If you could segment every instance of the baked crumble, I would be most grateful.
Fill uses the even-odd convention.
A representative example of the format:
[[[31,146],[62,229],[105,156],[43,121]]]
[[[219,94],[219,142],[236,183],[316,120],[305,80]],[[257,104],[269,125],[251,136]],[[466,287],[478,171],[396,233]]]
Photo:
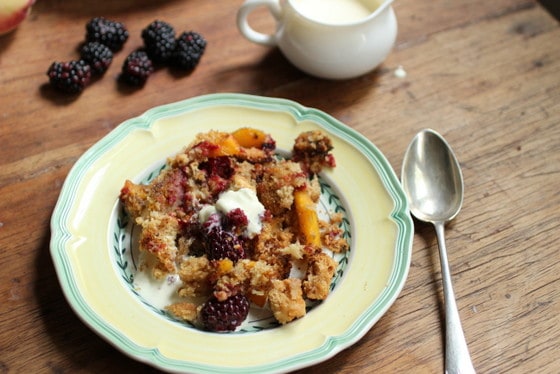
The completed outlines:
[[[120,192],[120,201],[140,230],[138,246],[144,258],[141,268],[157,280],[172,275],[178,275],[177,292],[181,300],[165,307],[174,317],[211,331],[233,331],[247,316],[247,302],[262,308],[269,308],[280,325],[306,315],[306,300],[325,300],[337,267],[336,261],[324,252],[339,253],[349,249],[340,226],[341,214],[332,214],[328,222],[319,218],[316,208],[321,192],[317,174],[325,168],[335,167],[331,140],[321,131],[302,132],[295,140],[291,160],[277,157],[275,141],[270,135],[253,128],[242,128],[232,133],[213,131],[199,134],[183,151],[167,160],[166,167],[146,186],[126,180]]]

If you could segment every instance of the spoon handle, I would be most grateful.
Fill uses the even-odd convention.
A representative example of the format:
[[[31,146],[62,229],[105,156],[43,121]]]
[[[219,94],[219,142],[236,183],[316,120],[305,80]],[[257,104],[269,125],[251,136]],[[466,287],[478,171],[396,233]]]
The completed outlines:
[[[442,274],[445,311],[446,337],[445,368],[445,372],[449,374],[466,374],[475,373],[464,335],[455,299],[447,256],[444,231],[444,222],[435,222],[434,224],[438,241]]]

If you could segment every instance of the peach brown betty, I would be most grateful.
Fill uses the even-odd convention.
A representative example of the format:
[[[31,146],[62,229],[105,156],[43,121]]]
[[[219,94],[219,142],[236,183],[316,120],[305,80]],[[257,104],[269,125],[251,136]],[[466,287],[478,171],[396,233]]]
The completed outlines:
[[[181,300],[166,306],[167,311],[175,317],[208,331],[233,331],[246,319],[251,305],[269,309],[281,325],[306,315],[306,301],[326,300],[337,264],[330,253],[339,253],[349,249],[340,226],[340,214],[330,214],[327,220],[319,218],[316,208],[321,193],[317,174],[325,168],[335,168],[331,139],[321,131],[301,132],[294,141],[290,159],[277,157],[275,140],[268,134],[254,128],[241,128],[231,133],[215,131],[198,134],[193,142],[178,154],[168,159],[166,166],[150,184],[135,184],[127,179],[120,192],[120,201],[141,231],[138,245],[143,258],[141,268],[157,280],[172,274],[178,275],[177,290]],[[296,277],[294,267],[299,269]]]

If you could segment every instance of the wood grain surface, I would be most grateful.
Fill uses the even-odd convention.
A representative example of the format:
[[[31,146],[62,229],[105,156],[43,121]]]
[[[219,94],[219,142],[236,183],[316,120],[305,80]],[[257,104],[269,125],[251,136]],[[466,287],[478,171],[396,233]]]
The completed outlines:
[[[438,0],[428,1],[398,0],[393,4],[400,25],[397,43],[385,63],[374,72],[353,80],[329,81],[310,77],[291,66],[278,50],[254,45],[242,38],[236,28],[235,17],[242,0],[148,0],[82,1],[38,0],[27,20],[14,32],[0,38],[0,373],[149,373],[158,371],[123,355],[84,325],[71,309],[62,292],[49,252],[49,221],[65,177],[80,155],[125,119],[136,117],[151,107],[207,93],[236,92],[291,99],[329,113],[372,140],[399,174],[405,149],[416,132],[428,126],[443,134],[452,146],[463,169],[466,193],[462,213],[446,228],[447,243],[456,296],[474,364],[479,373],[560,373],[560,253],[560,23],[539,4],[530,0]],[[402,293],[385,315],[359,342],[324,362],[297,373],[442,373],[444,368],[443,313],[437,245],[433,227],[417,222],[410,272]],[[142,89],[134,90],[119,85],[117,79],[124,56],[141,45],[140,31],[155,18],[169,21],[178,29],[199,31],[209,42],[201,64],[189,75],[159,68]],[[46,71],[52,61],[74,59],[84,35],[84,24],[94,16],[105,16],[127,24],[131,36],[105,76],[94,81],[78,98],[56,93],[47,83]],[[274,28],[271,16],[261,14],[252,18],[255,26],[267,31]],[[403,78],[394,73],[400,66],[407,72]]]

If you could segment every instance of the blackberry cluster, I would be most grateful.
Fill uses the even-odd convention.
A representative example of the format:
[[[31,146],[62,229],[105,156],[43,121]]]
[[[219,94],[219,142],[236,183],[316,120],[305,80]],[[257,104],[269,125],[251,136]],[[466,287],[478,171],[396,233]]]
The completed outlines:
[[[244,322],[249,312],[249,301],[245,295],[241,293],[229,297],[222,302],[213,296],[204,304],[200,312],[201,321],[205,329],[214,332],[220,332],[233,331]]]
[[[165,21],[155,20],[142,30],[141,35],[143,42],[143,53],[140,58],[136,50],[128,57],[123,66],[121,75],[122,81],[134,86],[140,86],[144,85],[147,79],[154,71],[157,65],[161,66],[164,65],[174,66],[183,70],[192,70],[197,65],[203,54],[206,46],[206,42],[202,36],[194,32],[183,32],[177,39],[174,27]]]
[[[59,90],[66,93],[75,94],[82,92],[85,87],[87,86],[91,78],[91,69],[89,65],[82,60],[74,60],[67,62],[53,62],[47,72],[49,78],[50,84]]]
[[[234,233],[224,230],[219,214],[212,214],[203,225],[205,249],[205,252],[209,260],[229,259],[234,262],[247,257],[246,256],[242,242]]]
[[[175,30],[171,25],[163,21],[155,20],[145,28],[142,31],[141,35],[144,42],[144,45],[148,54],[153,61],[157,63],[166,63],[171,57],[175,48]]]
[[[140,86],[144,85],[149,76],[154,72],[154,67],[152,62],[145,51],[141,50],[136,50],[127,56],[123,64],[120,79],[126,83],[135,86]]]
[[[230,232],[224,230],[219,226],[212,229],[206,234],[206,255],[209,260],[229,259],[235,262],[246,257],[242,244],[238,237]]]
[[[202,36],[192,31],[184,32],[177,38],[173,26],[161,20],[155,20],[142,30],[141,34],[144,44],[143,48],[134,51],[127,56],[122,66],[120,80],[132,86],[143,86],[148,78],[155,70],[155,64],[168,64],[184,70],[192,70],[197,65],[203,54],[207,43]],[[80,60],[65,62],[53,62],[47,72],[51,84],[58,90],[69,93],[80,93],[89,83],[92,75],[103,75],[111,65],[115,52],[121,50],[124,44],[128,40],[129,32],[123,23],[107,19],[103,17],[94,17],[86,25],[85,43],[80,50]]]
[[[53,62],[47,71],[47,75],[51,84],[57,89],[63,92],[76,94],[82,92],[89,83],[92,75],[102,75],[107,71],[113,60],[113,53],[121,49],[128,38],[129,34],[125,26],[121,23],[106,19],[102,17],[97,17],[90,20],[86,25],[86,29],[85,42],[80,49],[80,60],[76,60],[68,62]]]
[[[105,45],[114,52],[119,51],[127,40],[130,34],[124,24],[101,17],[95,17],[86,24],[86,42],[98,42]]]
[[[184,32],[177,38],[175,48],[172,59],[172,64],[177,67],[182,69],[189,70],[194,69],[198,64],[205,50],[207,42],[201,35],[192,31]]]
[[[81,49],[80,53],[81,59],[88,63],[91,67],[94,73],[101,75],[105,73],[108,69],[113,59],[113,53],[110,48],[105,45],[98,42],[87,42]]]

